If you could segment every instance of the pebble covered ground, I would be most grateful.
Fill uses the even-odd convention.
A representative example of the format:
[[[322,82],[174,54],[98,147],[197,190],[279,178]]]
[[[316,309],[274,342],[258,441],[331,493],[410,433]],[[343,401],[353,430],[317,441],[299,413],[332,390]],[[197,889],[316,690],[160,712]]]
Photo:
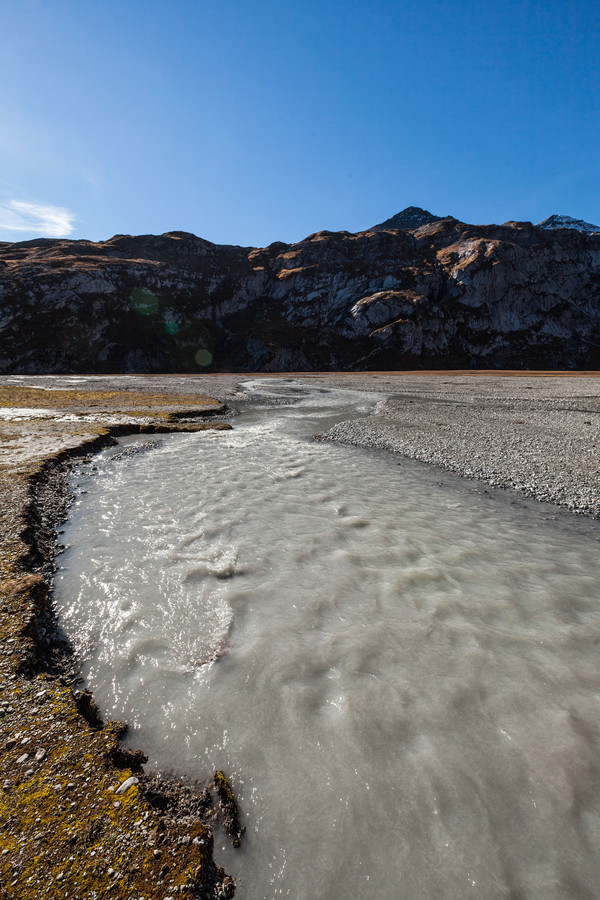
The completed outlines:
[[[121,748],[122,725],[101,722],[91,696],[78,690],[76,666],[54,618],[50,594],[57,527],[68,507],[65,471],[73,457],[89,454],[111,441],[111,435],[231,427],[223,418],[225,408],[210,396],[242,403],[238,384],[250,375],[207,376],[2,376],[0,382],[0,900],[41,897],[140,900],[167,900],[181,895],[216,898],[233,897],[236,882],[212,861],[212,828],[227,824],[235,844],[241,833],[234,799],[221,772],[199,787],[158,775],[147,777],[142,773],[143,753]],[[358,373],[269,375],[321,386],[388,392],[371,415],[336,425],[323,438],[392,451],[592,517],[600,518],[600,403],[598,374],[464,373]]]
[[[366,447],[385,449],[449,470],[457,474],[565,508],[577,514],[600,519],[600,378],[592,376],[538,376],[525,374],[515,377],[488,375],[475,377],[468,375],[446,376],[442,373],[434,377],[410,374],[404,377],[379,377],[377,384],[387,384],[394,395],[375,406],[374,415],[338,424],[326,433],[325,438]]]

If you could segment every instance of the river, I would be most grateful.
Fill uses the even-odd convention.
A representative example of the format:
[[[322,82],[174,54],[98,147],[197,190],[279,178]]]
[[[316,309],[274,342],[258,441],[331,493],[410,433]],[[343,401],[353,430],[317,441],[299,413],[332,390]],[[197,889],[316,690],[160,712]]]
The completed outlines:
[[[215,859],[237,878],[239,900],[360,898],[366,900],[462,900],[466,897],[544,900],[597,897],[600,880],[600,575],[598,529],[578,527],[548,507],[500,495],[410,460],[311,439],[339,419],[368,412],[380,395],[301,388],[290,381],[246,383],[252,402],[234,422],[234,431],[170,435],[140,454],[105,451],[73,476],[74,499],[54,589],[61,621],[82,659],[84,677],[106,717],[126,720],[153,767],[202,778],[220,767],[232,777],[247,831],[238,851],[216,834]]]

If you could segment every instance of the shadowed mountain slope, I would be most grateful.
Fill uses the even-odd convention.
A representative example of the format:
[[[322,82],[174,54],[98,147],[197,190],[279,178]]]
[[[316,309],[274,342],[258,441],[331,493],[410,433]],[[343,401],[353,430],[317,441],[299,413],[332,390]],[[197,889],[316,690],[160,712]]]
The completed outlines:
[[[223,247],[184,232],[139,236],[118,235],[104,242],[47,239],[0,245],[0,373],[99,372],[189,372],[203,370],[322,370],[480,367],[600,368],[600,235],[565,229],[548,230],[525,223],[473,226],[446,217],[407,231],[386,226],[359,233],[318,232],[295,244],[275,243],[265,248]]]

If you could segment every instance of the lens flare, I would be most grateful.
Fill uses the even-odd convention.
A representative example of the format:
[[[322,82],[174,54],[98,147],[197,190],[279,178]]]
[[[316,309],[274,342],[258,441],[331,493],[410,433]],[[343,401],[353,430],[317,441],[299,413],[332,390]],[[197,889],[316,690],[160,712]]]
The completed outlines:
[[[159,310],[159,298],[155,294],[145,287],[136,287],[132,292],[130,299],[133,308],[138,314],[146,316],[156,315]]]
[[[197,364],[203,367],[209,366],[213,360],[213,356],[210,351],[205,348],[200,348],[196,353],[194,358]]]

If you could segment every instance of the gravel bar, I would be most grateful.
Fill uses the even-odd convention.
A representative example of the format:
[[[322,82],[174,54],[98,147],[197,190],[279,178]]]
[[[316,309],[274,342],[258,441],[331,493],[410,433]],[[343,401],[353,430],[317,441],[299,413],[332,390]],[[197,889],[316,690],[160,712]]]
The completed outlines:
[[[335,425],[323,438],[370,448],[386,449],[497,487],[511,489],[531,498],[564,507],[577,514],[600,519],[600,476],[598,463],[600,446],[600,382],[596,376],[515,376],[483,375],[477,376],[410,375],[369,379],[370,385],[393,391],[392,396],[378,403],[372,415]]]

